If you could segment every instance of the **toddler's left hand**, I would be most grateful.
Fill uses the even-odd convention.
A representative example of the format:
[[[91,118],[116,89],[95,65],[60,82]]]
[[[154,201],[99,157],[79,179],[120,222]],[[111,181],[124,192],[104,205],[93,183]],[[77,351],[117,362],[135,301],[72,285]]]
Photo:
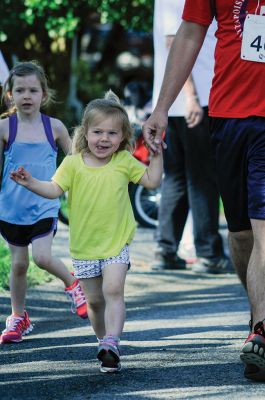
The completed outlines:
[[[28,183],[31,178],[31,174],[26,170],[22,167],[19,167],[16,171],[12,171],[10,174],[10,178],[16,182],[17,183],[23,186],[27,186]]]

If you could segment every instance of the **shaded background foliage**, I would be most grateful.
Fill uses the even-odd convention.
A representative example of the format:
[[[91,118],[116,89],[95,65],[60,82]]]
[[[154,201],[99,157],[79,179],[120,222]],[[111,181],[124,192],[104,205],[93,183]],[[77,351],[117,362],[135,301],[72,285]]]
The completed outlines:
[[[85,103],[109,87],[115,85],[115,71],[113,67],[113,58],[128,29],[147,32],[152,30],[153,0],[41,0],[0,0],[0,46],[10,68],[18,60],[25,60],[36,59],[42,64],[49,78],[50,85],[57,93],[56,97],[58,101],[51,108],[50,112],[61,118],[69,125],[76,123],[77,115],[75,107],[79,107],[78,100],[74,97],[81,97],[81,103]],[[81,39],[91,25],[96,14],[102,23],[111,23],[113,34],[117,33],[114,41],[116,48],[110,48],[100,66],[94,71],[89,64],[79,59]]]

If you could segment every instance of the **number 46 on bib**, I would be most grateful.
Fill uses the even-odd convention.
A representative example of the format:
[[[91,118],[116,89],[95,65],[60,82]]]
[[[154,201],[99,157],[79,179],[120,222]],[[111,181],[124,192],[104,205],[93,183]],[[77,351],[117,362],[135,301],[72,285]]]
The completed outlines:
[[[246,18],[244,25],[244,29],[242,43],[241,53],[241,57],[243,60],[257,62],[265,62],[265,16],[257,15],[253,15],[249,14]]]

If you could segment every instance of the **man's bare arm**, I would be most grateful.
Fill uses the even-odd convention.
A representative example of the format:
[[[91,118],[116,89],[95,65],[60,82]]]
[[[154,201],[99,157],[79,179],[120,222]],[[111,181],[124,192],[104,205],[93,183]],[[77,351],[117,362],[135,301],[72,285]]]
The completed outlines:
[[[163,82],[157,104],[156,109],[167,112],[182,88],[187,79],[190,74],[204,40],[208,27],[190,22],[183,21],[174,39],[168,56]]]
[[[203,117],[203,110],[200,104],[195,84],[193,77],[191,73],[188,77],[183,87],[183,90],[185,94],[186,106],[186,111],[185,116],[187,124],[189,128],[193,128],[200,123]],[[175,35],[166,35],[166,46],[169,51],[175,38]]]

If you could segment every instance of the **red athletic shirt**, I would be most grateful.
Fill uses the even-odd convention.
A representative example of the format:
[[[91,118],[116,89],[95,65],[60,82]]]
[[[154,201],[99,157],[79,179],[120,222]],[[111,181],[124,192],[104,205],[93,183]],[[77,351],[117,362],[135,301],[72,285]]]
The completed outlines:
[[[265,64],[258,62],[247,61],[241,60],[240,56],[244,23],[247,13],[254,14],[258,4],[258,0],[215,0],[216,6],[218,28],[216,33],[217,41],[215,56],[215,72],[209,102],[209,114],[215,117],[238,118],[242,118],[250,116],[261,116],[265,117]],[[211,4],[210,0],[186,0],[183,16],[183,20],[208,26],[212,22]],[[260,6],[264,11],[265,0],[261,0],[256,14],[260,14]]]

